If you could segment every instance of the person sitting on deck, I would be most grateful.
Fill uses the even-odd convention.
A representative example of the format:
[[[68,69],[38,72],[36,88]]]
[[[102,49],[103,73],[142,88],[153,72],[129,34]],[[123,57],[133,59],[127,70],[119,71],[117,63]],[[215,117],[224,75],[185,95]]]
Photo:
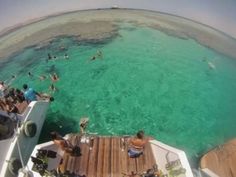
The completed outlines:
[[[19,89],[15,89],[14,95],[15,93],[15,98],[19,103],[23,103],[21,102],[25,101],[24,93],[20,90]]]
[[[5,97],[6,91],[8,89],[8,85],[6,85],[4,81],[0,81],[0,97],[3,97],[1,98]]]
[[[15,104],[10,100],[6,98],[2,98],[4,99],[0,99],[0,107],[2,110],[7,112],[8,114],[13,113],[19,113],[19,111]]]
[[[37,96],[41,97],[40,96],[40,94],[35,91],[31,88],[30,87],[29,89],[27,84],[24,84],[23,87],[24,91],[24,95],[25,99],[28,103],[32,101],[36,101],[37,100]]]
[[[129,157],[134,158],[138,157],[142,154],[143,154],[144,147],[145,145],[148,141],[149,140],[144,137],[144,131],[141,130],[137,132],[136,137],[131,138],[129,142],[129,144],[128,153]]]
[[[68,153],[73,156],[81,156],[81,151],[79,146],[74,146],[67,140],[62,137],[59,133],[55,132],[52,132],[50,133],[51,137],[52,141],[53,139],[54,144],[56,144],[59,148],[67,153]]]

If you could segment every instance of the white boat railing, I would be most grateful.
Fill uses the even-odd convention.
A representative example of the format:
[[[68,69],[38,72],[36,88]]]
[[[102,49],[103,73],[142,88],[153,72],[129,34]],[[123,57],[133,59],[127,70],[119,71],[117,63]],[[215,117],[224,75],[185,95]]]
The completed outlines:
[[[150,140],[150,142],[155,159],[159,169],[165,174],[167,174],[171,172],[167,169],[169,168],[175,168],[175,170],[179,170],[183,169],[184,171],[184,173],[182,173],[178,176],[181,177],[193,177],[193,175],[188,161],[186,155],[184,151],[174,148],[156,140]],[[173,169],[171,170],[174,171]]]
[[[20,149],[23,155],[22,157],[25,164],[26,164],[29,157],[35,145],[37,144],[39,136],[41,132],[41,129],[45,119],[48,106],[48,101],[39,101],[35,102],[31,102],[23,114],[24,116],[17,115],[20,120],[21,124],[16,130],[15,134],[9,139],[6,140],[7,144],[2,144],[5,140],[1,141],[1,151],[6,148],[6,151],[3,158],[2,156],[1,158],[2,160],[0,168],[1,168],[0,175],[1,177],[8,176],[6,177],[11,176],[11,175],[8,170],[8,163],[10,159],[15,158],[20,159],[19,152],[17,145],[17,141],[18,141]],[[37,126],[36,133],[33,137],[29,137],[25,136],[25,127],[25,123],[30,120]]]

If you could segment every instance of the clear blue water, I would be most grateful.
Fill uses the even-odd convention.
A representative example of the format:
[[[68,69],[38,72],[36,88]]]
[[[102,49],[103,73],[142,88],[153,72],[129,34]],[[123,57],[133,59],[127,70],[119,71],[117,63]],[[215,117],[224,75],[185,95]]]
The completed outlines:
[[[53,94],[55,100],[50,106],[41,136],[41,141],[48,140],[48,133],[54,129],[64,134],[70,132],[75,132],[79,130],[78,124],[80,117],[87,116],[91,119],[88,131],[106,135],[134,134],[137,130],[142,129],[148,134],[163,142],[185,150],[192,163],[196,162],[200,155],[218,144],[222,143],[236,135],[235,131],[236,127],[235,121],[236,113],[236,60],[222,55],[191,40],[186,40],[170,36],[151,28],[143,27],[136,27],[129,24],[122,24],[119,31],[120,35],[102,42],[78,42],[69,37],[56,39],[48,46],[42,49],[28,48],[5,61],[1,61],[0,79],[10,78],[11,74],[17,74],[17,79],[13,82],[13,86],[21,88],[24,82],[40,92],[49,92],[50,79],[41,82],[36,76],[56,72],[61,79],[54,84],[59,90]],[[103,57],[90,62],[90,57],[97,53],[97,49],[102,51]],[[46,62],[48,52],[60,59]],[[62,59],[65,53],[69,54],[70,60]],[[65,46],[68,51],[59,51],[60,46]],[[208,62],[214,63],[215,68],[209,68]],[[30,79],[27,74],[29,71],[35,75]]]

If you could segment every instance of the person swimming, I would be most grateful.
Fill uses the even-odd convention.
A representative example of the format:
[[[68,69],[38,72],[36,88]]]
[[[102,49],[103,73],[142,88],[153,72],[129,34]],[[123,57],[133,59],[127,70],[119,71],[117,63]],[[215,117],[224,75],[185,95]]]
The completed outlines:
[[[33,76],[34,75],[30,72],[28,72],[28,75],[31,79]]]
[[[55,73],[51,74],[53,75],[50,74],[50,77],[53,82],[55,82],[59,80],[59,78],[57,74]]]
[[[98,58],[102,58],[103,56],[102,52],[99,50],[98,49],[97,53],[90,58],[91,62],[92,60],[96,60]]]
[[[38,76],[40,80],[41,81],[45,80],[47,77],[44,75],[40,75],[42,76]]]
[[[98,50],[97,53],[97,57],[98,57],[102,58],[103,56],[102,51]]]
[[[65,53],[64,57],[65,59],[69,59],[69,57],[67,53]]]
[[[96,56],[92,56],[90,59],[91,61],[96,59]]]
[[[49,52],[48,54],[48,60],[51,60],[52,58],[51,54]]]
[[[214,69],[212,70],[216,69],[215,64],[214,66],[213,62],[209,61],[205,56],[202,60],[202,61],[207,63],[209,68],[210,69]]]
[[[211,69],[215,69],[216,68],[214,64],[212,62],[208,62],[208,67]]]
[[[57,88],[53,85],[55,84],[51,84],[49,87],[49,89],[53,92],[57,91]]]

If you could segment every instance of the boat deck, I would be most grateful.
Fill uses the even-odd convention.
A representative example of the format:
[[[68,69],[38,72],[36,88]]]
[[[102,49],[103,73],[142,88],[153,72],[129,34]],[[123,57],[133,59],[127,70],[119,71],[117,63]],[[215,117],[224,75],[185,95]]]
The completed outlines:
[[[234,139],[210,151],[202,157],[200,162],[200,166],[202,169],[207,168],[209,169],[216,174],[221,177],[236,177],[236,139]]]
[[[128,176],[131,174],[142,173],[148,169],[152,168],[155,163],[155,160],[151,149],[151,145],[148,143],[145,147],[144,154],[137,158],[130,158],[127,153],[127,143],[122,142],[127,142],[128,138],[120,137],[94,137],[93,143],[88,144],[80,142],[80,138],[78,135],[74,135],[69,138],[69,141],[74,145],[79,145],[81,149],[81,156],[77,157],[70,156],[68,153],[64,153],[62,165],[60,167],[61,172],[77,175],[84,175],[87,177],[115,177]]]

